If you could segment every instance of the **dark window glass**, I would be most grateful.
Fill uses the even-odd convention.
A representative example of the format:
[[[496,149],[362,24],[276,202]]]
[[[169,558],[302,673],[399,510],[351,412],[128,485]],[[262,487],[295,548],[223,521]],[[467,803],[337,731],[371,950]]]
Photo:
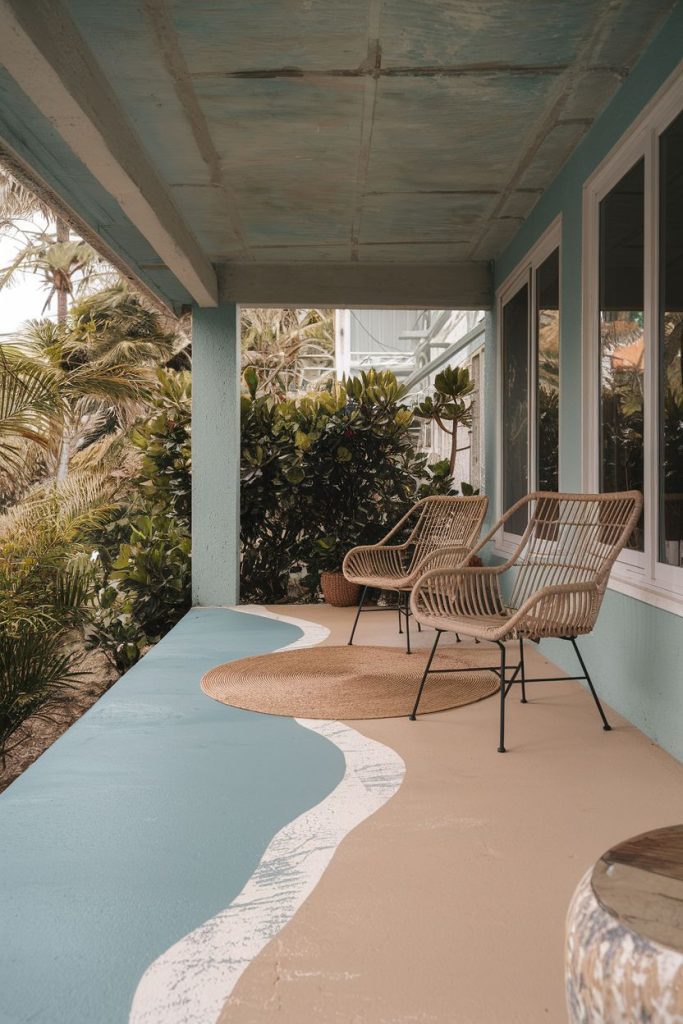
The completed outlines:
[[[600,204],[599,313],[600,320],[601,450],[601,490],[607,492],[631,489],[643,490],[644,332],[644,161],[640,160],[615,186]],[[642,517],[629,542],[630,547],[643,550],[643,523]]]
[[[537,381],[537,397],[536,418],[538,489],[544,491],[558,491],[559,427],[559,249],[555,249],[536,271]]]
[[[503,355],[502,363],[503,383],[503,483],[504,503],[506,510],[528,492],[528,385],[529,353],[528,334],[529,320],[528,301],[529,289],[525,284],[503,307],[502,339]],[[526,526],[526,508],[521,508],[506,526],[508,532],[522,534]]]
[[[682,365],[683,335],[683,112],[660,137],[660,263],[659,338],[659,439],[660,447],[659,494],[659,561],[678,566],[683,565],[683,388]]]

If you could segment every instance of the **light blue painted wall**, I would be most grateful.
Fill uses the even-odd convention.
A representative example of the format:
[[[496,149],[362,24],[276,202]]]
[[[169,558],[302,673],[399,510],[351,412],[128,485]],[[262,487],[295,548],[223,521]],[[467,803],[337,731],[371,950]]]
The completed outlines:
[[[239,314],[235,304],[223,303],[212,309],[194,307],[192,333],[193,356],[192,441],[192,578],[193,604],[207,606],[236,604],[239,599],[239,470],[240,454],[239,335]]]
[[[562,214],[562,283],[561,386],[561,488],[569,490],[581,489],[581,329],[582,185],[680,62],[683,36],[683,4],[679,4],[610,104],[596,122],[496,264],[494,277],[497,288],[556,216]],[[598,689],[608,703],[679,759],[683,760],[683,618],[611,591],[607,594],[595,633],[581,642]],[[495,447],[497,435],[497,402],[488,402],[491,418],[488,423],[487,490],[496,506]],[[549,656],[564,668],[576,670],[570,646],[559,641],[544,645]],[[487,347],[487,366],[495,366],[495,321],[493,317]],[[495,388],[494,374],[489,387]]]

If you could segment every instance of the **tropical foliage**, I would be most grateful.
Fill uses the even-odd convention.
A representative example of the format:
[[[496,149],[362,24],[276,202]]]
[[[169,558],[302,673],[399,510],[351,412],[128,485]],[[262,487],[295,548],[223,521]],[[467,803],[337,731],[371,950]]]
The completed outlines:
[[[0,517],[0,758],[3,762],[26,719],[52,715],[69,699],[72,682],[78,678],[83,656],[83,643],[90,617],[93,571],[85,539],[90,531],[106,520],[111,511],[110,486],[103,478],[82,478],[35,490],[21,505]]]
[[[328,309],[267,309],[241,308],[241,319],[242,366],[244,370],[251,369],[257,374],[262,392],[282,397],[292,393],[299,393],[313,386],[318,387],[333,380],[335,343],[333,311]]]
[[[315,597],[321,570],[339,570],[344,553],[355,544],[376,542],[416,499],[426,493],[449,493],[453,484],[444,464],[428,470],[426,456],[416,451],[410,430],[414,414],[405,402],[405,391],[392,373],[369,371],[298,398],[279,399],[259,391],[257,374],[251,369],[244,373],[248,391],[242,398],[241,525],[242,550],[242,591],[245,601],[283,601],[286,597],[291,573],[300,569],[306,594]]]
[[[458,431],[460,426],[470,427],[472,420],[472,407],[471,396],[475,386],[466,367],[449,366],[435,376],[434,395],[426,397],[416,408],[416,415],[427,420],[432,420],[450,437],[451,449],[448,463],[450,476],[454,475],[458,451],[469,449],[469,444],[458,448]]]
[[[117,669],[124,670],[136,661],[148,646],[158,641],[190,608],[190,514],[191,492],[190,419],[190,374],[158,371],[158,384],[150,417],[131,432],[130,444],[139,457],[137,474],[119,490],[120,508],[95,537],[101,574],[95,600],[96,613],[91,624],[87,646],[104,651]]]

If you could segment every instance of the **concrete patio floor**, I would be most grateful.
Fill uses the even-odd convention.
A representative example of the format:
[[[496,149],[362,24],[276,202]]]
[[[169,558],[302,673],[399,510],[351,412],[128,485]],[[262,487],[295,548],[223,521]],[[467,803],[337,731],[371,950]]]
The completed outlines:
[[[348,736],[402,757],[407,770],[396,794],[338,843],[325,834],[325,813],[335,818],[335,799],[352,769],[334,738],[335,725],[319,736],[291,720],[241,711],[213,702],[198,689],[202,672],[221,661],[281,648],[303,637],[295,624],[223,609],[196,609],[0,797],[0,1024],[114,1024],[181,1021],[185,1024],[256,1024],[270,1020],[332,1024],[530,1024],[566,1021],[562,970],[564,918],[571,894],[582,875],[608,846],[636,832],[682,820],[683,767],[608,709],[615,731],[603,733],[593,702],[577,682],[529,686],[529,705],[509,700],[509,754],[498,755],[496,698],[408,722],[406,718],[349,722]],[[199,992],[239,960],[236,985],[211,1017],[187,1008],[161,970],[151,1005],[130,1007],[144,974],[190,934],[201,933],[184,962]],[[333,858],[298,911],[280,915],[277,901],[257,944],[246,942],[243,921],[260,901],[248,892],[259,871],[286,893],[296,887],[298,854],[320,847]],[[276,607],[271,612],[329,628],[325,644],[346,643],[354,610],[322,606]],[[358,643],[402,645],[394,613],[361,618]],[[414,634],[416,670],[422,665],[433,634]],[[294,855],[283,853],[281,837],[300,823]],[[544,657],[530,645],[528,668],[536,675]],[[229,943],[215,951],[221,911]],[[160,984],[171,1012],[153,1003]],[[213,936],[213,959],[207,959],[202,941]]]
[[[224,609],[193,610],[0,796],[0,1024],[126,1024],[135,990],[146,969],[170,945],[228,906],[252,875],[274,834],[336,787],[344,773],[344,758],[335,746],[289,719],[248,713],[210,701],[198,687],[203,672],[222,661],[270,651],[301,638],[301,631],[290,624]]]
[[[520,705],[516,688],[509,699],[509,752],[496,753],[498,704],[495,698],[417,720],[392,719],[350,723],[356,730],[395,749],[406,761],[406,777],[397,795],[342,843],[329,869],[295,918],[247,969],[224,1009],[220,1024],[259,1024],[273,1018],[291,1024],[308,1020],[376,1024],[535,1024],[566,1021],[563,973],[564,920],[570,897],[581,877],[605,849],[626,836],[681,820],[683,813],[683,767],[610,709],[606,709],[614,730],[604,733],[592,700],[578,682],[529,685],[529,704]],[[327,644],[347,641],[354,609],[300,606],[276,610],[326,625],[331,631]],[[359,643],[401,644],[394,614],[363,616],[355,640]],[[540,676],[548,661],[529,643],[528,673]],[[434,634],[413,632],[415,659],[421,662]]]

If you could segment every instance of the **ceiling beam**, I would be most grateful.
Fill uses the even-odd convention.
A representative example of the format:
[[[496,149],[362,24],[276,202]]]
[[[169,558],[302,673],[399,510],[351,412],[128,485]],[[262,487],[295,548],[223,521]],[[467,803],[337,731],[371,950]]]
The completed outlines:
[[[288,263],[226,263],[218,268],[221,300],[256,306],[404,308],[490,309],[494,300],[490,264],[486,262],[448,263],[441,264],[324,262],[308,263],[292,261]]]
[[[128,123],[108,82],[60,0],[0,0],[0,62],[34,104],[55,128],[73,152],[117,202],[122,210],[200,306],[215,306],[217,302],[217,282],[213,266],[182,218]]]

